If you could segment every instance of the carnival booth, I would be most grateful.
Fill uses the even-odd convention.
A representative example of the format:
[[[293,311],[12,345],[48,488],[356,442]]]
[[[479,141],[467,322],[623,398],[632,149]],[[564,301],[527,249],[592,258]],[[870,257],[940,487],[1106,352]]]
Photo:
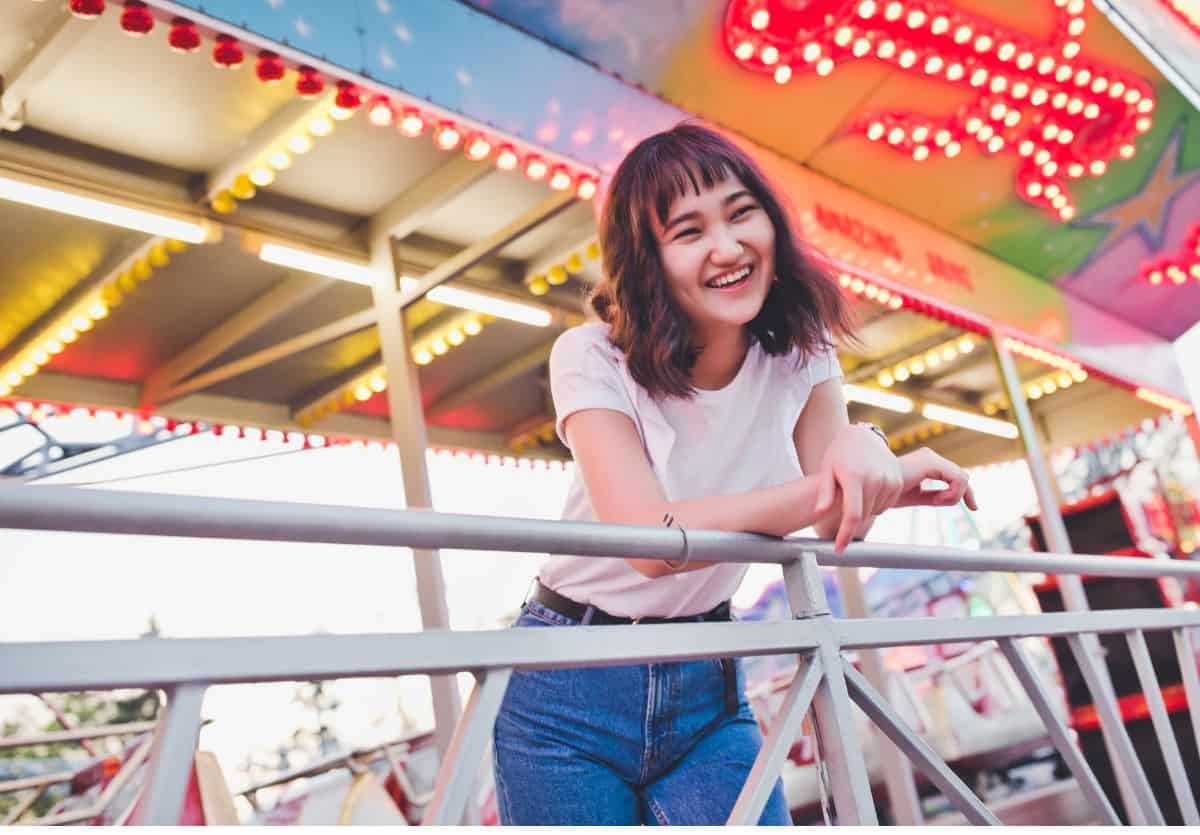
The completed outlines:
[[[785,195],[811,255],[838,280],[861,326],[859,343],[839,346],[851,418],[881,424],[898,454],[925,445],[976,471],[1023,468],[1022,505],[1004,523],[913,519],[912,535],[947,526],[954,543],[1087,551],[1151,547],[1187,559],[1198,543],[1197,473],[1178,468],[1200,436],[1170,343],[1200,319],[1200,122],[1191,80],[1142,56],[1147,36],[1169,57],[1199,41],[1186,11],[1121,13],[1080,0],[1017,4],[983,0],[622,2],[527,4],[521,1],[356,5],[354,15],[329,2],[10,1],[0,12],[0,468],[6,478],[53,483],[101,462],[208,435],[242,439],[265,454],[350,444],[398,456],[406,506],[433,506],[425,457],[432,449],[502,467],[562,470],[570,457],[556,437],[545,367],[556,336],[585,318],[585,293],[603,278],[593,205],[606,175],[641,136],[697,115],[743,143]],[[930,652],[859,658],[863,670],[948,761],[975,775],[1006,774],[1045,747],[1042,727],[991,647],[938,646]],[[258,809],[258,821],[419,822],[419,780],[402,787],[383,748],[315,773],[287,774],[279,805]],[[988,610],[1031,611],[1039,602],[1018,578],[909,578],[841,571],[836,586],[850,617],[875,611],[960,618]],[[1100,471],[1123,496],[1129,542],[1095,547],[1070,522],[1105,506]],[[424,629],[449,625],[438,553],[416,551],[413,562]],[[798,816],[821,805],[819,754],[801,735],[785,782]],[[451,679],[433,679],[433,752],[444,748],[462,705]],[[1039,671],[1052,688],[1061,680],[1081,737],[1087,733],[1061,653],[1042,646]],[[899,792],[888,749],[872,734],[867,757],[884,793]],[[767,723],[778,695],[769,667],[755,681],[755,703]],[[895,821],[920,822],[920,807],[893,808]],[[201,801],[212,769],[196,763]],[[265,787],[230,777],[236,793]],[[1037,593],[1052,609],[1052,578]],[[1200,598],[1184,588],[1171,606]],[[1051,521],[1024,527],[1030,511]]]

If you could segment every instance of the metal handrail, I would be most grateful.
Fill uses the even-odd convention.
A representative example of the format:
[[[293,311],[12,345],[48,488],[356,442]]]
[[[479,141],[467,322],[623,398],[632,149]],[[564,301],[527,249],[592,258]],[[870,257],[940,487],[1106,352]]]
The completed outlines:
[[[963,551],[856,543],[840,555],[827,542],[694,530],[687,534],[693,560],[781,564],[794,621],[608,626],[560,629],[551,643],[525,630],[369,635],[0,644],[0,693],[162,686],[169,702],[156,734],[139,821],[160,824],[178,821],[207,686],[225,683],[472,672],[478,683],[445,754],[426,820],[435,823],[459,822],[468,803],[475,766],[482,756],[509,680],[515,670],[652,663],[716,657],[795,653],[799,668],[729,820],[734,824],[757,821],[805,711],[814,710],[840,822],[875,823],[875,811],[851,704],[856,704],[973,823],[997,823],[996,818],[846,659],[843,650],[917,644],[995,640],[1047,727],[1048,733],[1102,820],[1112,823],[1119,819],[1055,711],[1044,686],[1015,639],[1028,636],[1064,636],[1091,691],[1106,738],[1129,773],[1125,802],[1136,818],[1159,824],[1164,820],[1092,645],[1099,633],[1123,633],[1129,644],[1185,822],[1200,823],[1200,811],[1180,778],[1184,770],[1143,636],[1146,630],[1172,630],[1194,727],[1200,732],[1200,688],[1188,628],[1200,625],[1200,611],[1155,609],[947,619],[833,619],[817,564],[983,571],[1029,571],[1123,577],[1200,577],[1200,565],[1134,558]],[[188,537],[563,553],[602,557],[680,558],[685,544],[679,530],[258,501],[118,493],[69,488],[0,486],[0,527]]]
[[[522,519],[416,510],[391,510],[332,505],[109,491],[65,487],[0,485],[0,528],[199,538],[493,551],[564,553],[590,557],[682,559],[685,545],[678,529],[575,521]],[[1033,572],[1151,579],[1173,577],[1200,579],[1200,563],[1127,557],[939,548],[858,542],[838,554],[830,542],[796,537],[778,538],[743,533],[697,530],[686,534],[692,561],[788,564],[806,552],[815,554],[820,565],[863,567],[973,571]]]

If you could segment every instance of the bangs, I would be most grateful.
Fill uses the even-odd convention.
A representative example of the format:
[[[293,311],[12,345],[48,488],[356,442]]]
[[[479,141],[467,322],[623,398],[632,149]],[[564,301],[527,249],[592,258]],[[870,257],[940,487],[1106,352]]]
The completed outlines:
[[[679,198],[690,192],[697,195],[727,180],[731,176],[737,177],[752,191],[756,183],[745,161],[722,141],[713,141],[714,137],[704,134],[693,136],[674,134],[664,134],[653,138],[644,147],[645,152],[635,163],[637,170],[634,180],[638,185],[635,201],[638,205],[654,208],[659,224],[665,224],[672,204]]]

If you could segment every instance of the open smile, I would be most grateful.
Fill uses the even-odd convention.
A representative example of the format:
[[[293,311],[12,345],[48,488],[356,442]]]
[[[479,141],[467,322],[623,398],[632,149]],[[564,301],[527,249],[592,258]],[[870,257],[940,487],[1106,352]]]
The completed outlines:
[[[726,291],[738,289],[747,284],[753,271],[752,267],[748,265],[717,276],[705,282],[707,288]]]

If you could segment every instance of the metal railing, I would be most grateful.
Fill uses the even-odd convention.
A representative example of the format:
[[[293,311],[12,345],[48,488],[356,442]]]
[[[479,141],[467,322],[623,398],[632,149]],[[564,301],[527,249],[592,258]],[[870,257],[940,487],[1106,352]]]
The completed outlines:
[[[1200,612],[1154,609],[941,619],[834,619],[828,606],[818,565],[985,571],[1017,571],[1136,578],[1200,578],[1200,565],[1136,558],[951,550],[859,543],[836,555],[828,542],[689,530],[692,560],[781,564],[794,619],[788,621],[581,627],[557,630],[553,642],[528,630],[286,637],[17,643],[0,644],[0,694],[151,687],[165,689],[168,703],[154,739],[139,822],[162,825],[178,822],[200,724],[203,693],[212,684],[470,672],[477,682],[444,757],[424,821],[449,825],[461,821],[508,682],[513,671],[665,662],[717,657],[796,654],[799,667],[728,821],[736,825],[757,822],[806,711],[813,709],[839,823],[873,824],[878,822],[852,708],[855,704],[972,823],[997,824],[997,818],[841,653],[846,650],[936,643],[995,641],[1044,722],[1050,737],[1101,821],[1118,824],[1118,816],[1052,705],[1050,697],[1017,640],[1026,637],[1065,637],[1093,696],[1102,730],[1128,776],[1126,806],[1132,818],[1162,824],[1162,813],[1131,742],[1098,651],[1097,634],[1125,634],[1184,822],[1200,822],[1144,637],[1146,631],[1171,629],[1193,727],[1200,732],[1200,686],[1188,628],[1200,625]],[[0,486],[0,528],[495,551],[568,553],[601,558],[682,558],[684,542],[678,529],[535,520],[73,489]]]

